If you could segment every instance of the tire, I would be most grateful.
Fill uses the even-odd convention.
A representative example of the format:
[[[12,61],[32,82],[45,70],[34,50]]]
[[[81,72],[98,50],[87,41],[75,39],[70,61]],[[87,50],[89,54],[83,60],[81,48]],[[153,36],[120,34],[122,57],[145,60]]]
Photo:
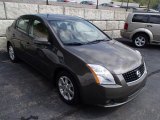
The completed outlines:
[[[140,48],[144,47],[148,44],[149,40],[149,38],[146,34],[140,33],[135,35],[134,35],[133,39],[133,43],[135,47],[139,47]]]
[[[79,103],[80,101],[79,92],[78,87],[73,76],[69,73],[65,71],[61,72],[57,75],[57,80],[56,80],[58,92],[60,96],[61,99],[66,103],[70,105],[75,105]]]
[[[8,55],[10,59],[13,63],[17,62],[18,59],[16,55],[14,47],[10,44],[12,43],[9,43],[8,47],[7,45]]]

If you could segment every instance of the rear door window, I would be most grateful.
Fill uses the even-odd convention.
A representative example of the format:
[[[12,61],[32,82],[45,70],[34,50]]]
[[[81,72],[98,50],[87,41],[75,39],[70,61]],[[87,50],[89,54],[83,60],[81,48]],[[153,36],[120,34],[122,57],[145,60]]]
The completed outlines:
[[[147,23],[148,21],[148,17],[150,16],[146,15],[140,15],[136,14],[138,15],[134,15],[132,21],[133,22],[134,22]]]
[[[151,15],[149,19],[149,23],[158,24],[160,24],[160,16],[156,15]]]
[[[27,29],[29,24],[29,19],[27,18],[28,19],[24,18],[20,18],[17,22],[17,26],[16,26],[18,30],[22,31],[23,32],[27,33]]]

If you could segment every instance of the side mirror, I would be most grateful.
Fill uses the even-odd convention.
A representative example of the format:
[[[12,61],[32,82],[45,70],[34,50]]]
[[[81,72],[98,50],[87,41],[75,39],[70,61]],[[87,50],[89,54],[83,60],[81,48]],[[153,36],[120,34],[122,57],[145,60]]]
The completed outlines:
[[[47,41],[49,40],[46,38],[37,38],[35,39],[34,40],[34,44],[41,45],[51,45],[51,43]]]

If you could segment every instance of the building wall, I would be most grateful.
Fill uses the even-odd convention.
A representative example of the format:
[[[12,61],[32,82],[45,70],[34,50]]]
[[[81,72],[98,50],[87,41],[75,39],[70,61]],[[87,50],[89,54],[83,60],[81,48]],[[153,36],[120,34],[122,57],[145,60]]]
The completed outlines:
[[[106,10],[82,8],[66,7],[62,6],[44,5],[33,4],[6,2],[0,2],[0,49],[5,49],[6,47],[6,38],[5,36],[6,28],[11,25],[14,20],[19,16],[25,14],[47,13],[60,14],[61,14],[77,16],[84,18],[88,20],[97,26],[101,29],[111,37],[115,38],[119,38],[120,36],[120,29],[122,29],[124,24],[124,19],[125,21],[127,14],[128,16],[128,12],[116,10]]]

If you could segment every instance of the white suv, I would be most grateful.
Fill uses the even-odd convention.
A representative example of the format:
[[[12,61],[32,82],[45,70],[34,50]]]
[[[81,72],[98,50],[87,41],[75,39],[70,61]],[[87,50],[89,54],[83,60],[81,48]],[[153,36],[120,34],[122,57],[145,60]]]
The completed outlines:
[[[125,23],[124,28],[125,29],[121,30],[121,36],[124,38],[131,39],[133,43],[136,47],[143,47],[147,45],[148,44],[159,44],[160,42],[160,14],[158,13],[130,13],[127,18]]]

